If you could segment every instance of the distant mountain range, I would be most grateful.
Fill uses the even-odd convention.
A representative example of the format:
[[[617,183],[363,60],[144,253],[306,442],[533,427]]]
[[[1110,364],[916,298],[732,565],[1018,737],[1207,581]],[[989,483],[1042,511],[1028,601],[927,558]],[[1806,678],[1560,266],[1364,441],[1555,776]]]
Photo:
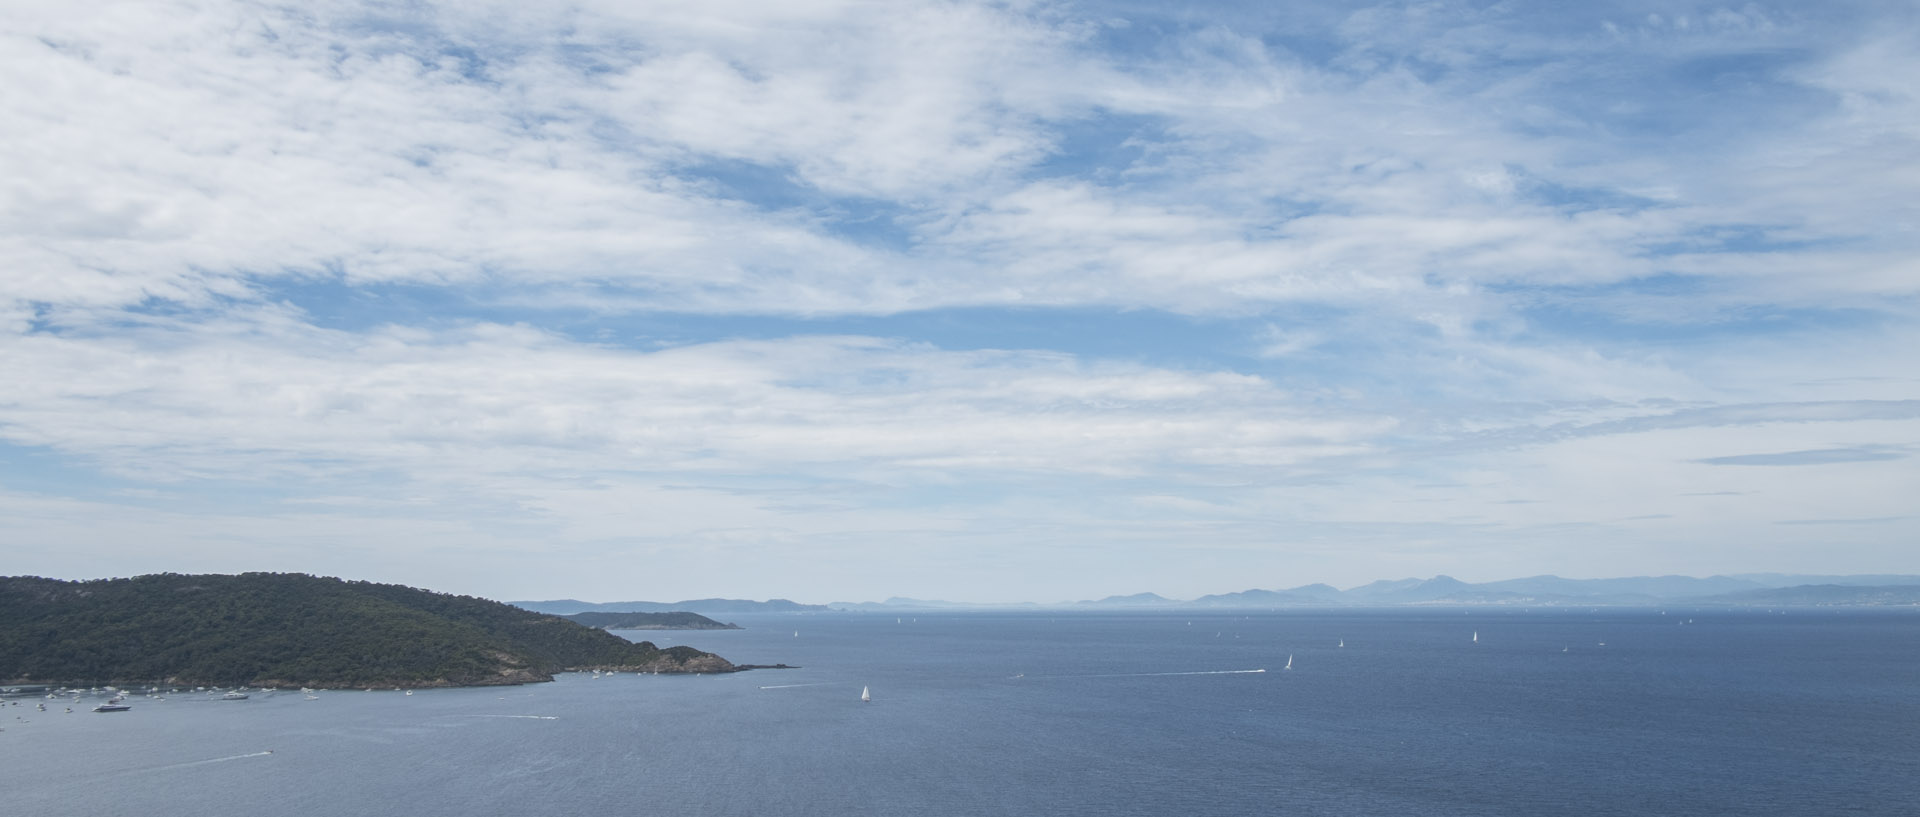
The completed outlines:
[[[1028,603],[995,605],[893,598],[884,602],[834,603],[832,609],[868,611],[920,609],[1005,608],[1145,609],[1160,608],[1210,608],[1233,609],[1316,606],[1475,605],[1651,605],[1683,602],[1707,605],[1872,604],[1920,604],[1920,575],[1884,574],[1836,575],[1777,574],[1769,573],[1706,577],[1670,576],[1587,579],[1571,579],[1548,575],[1473,584],[1445,576],[1377,581],[1343,591],[1325,584],[1311,584],[1285,589],[1252,589],[1179,601],[1150,592],[1047,605]]]
[[[1920,575],[1896,574],[1839,575],[1752,573],[1701,578],[1675,575],[1592,579],[1571,579],[1547,575],[1472,584],[1447,576],[1377,581],[1344,590],[1318,583],[1283,589],[1252,589],[1182,600],[1147,592],[1080,601],[1051,603],[979,603],[894,597],[878,602],[835,602],[824,605],[802,604],[787,600],[701,599],[670,603],[640,601],[597,603],[567,600],[509,602],[529,610],[567,616],[588,612],[811,613],[834,611],[873,612],[981,609],[1255,609],[1314,606],[1483,605],[1587,605],[1638,606],[1683,603],[1703,605],[1871,605],[1920,604]]]

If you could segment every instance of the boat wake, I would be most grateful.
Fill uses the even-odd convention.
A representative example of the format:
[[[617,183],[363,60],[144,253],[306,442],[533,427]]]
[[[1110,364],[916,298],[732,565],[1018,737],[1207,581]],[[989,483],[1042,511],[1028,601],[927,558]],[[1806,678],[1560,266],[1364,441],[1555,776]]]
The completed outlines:
[[[480,714],[482,715],[473,715],[469,717],[486,718],[530,719],[551,720],[557,720],[557,716],[520,715]]]
[[[1201,671],[1162,672],[1106,674],[1031,676],[1035,678],[1054,679],[1108,678],[1137,677],[1184,676],[1242,674],[1255,674],[1268,672],[1263,668],[1256,669]]]
[[[833,685],[838,682],[816,682],[812,683],[777,685],[761,686],[758,688],[764,690],[775,689],[783,689],[809,687],[828,685]]]
[[[264,757],[274,754],[271,750],[257,752],[174,764],[146,768],[138,770],[151,772],[186,768],[251,758]]]

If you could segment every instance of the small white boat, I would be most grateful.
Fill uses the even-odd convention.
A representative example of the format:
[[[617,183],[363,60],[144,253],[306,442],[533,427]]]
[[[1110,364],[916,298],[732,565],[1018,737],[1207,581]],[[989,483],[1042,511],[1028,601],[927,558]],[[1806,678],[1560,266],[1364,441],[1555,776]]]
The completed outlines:
[[[245,700],[249,698],[247,693],[236,691],[229,691],[221,696],[220,700],[232,701],[233,700]]]
[[[91,710],[94,712],[122,712],[131,710],[131,705],[110,702],[98,705]]]
[[[871,698],[869,688],[864,685],[859,699],[863,702],[870,702]]]
[[[1478,640],[1477,635],[1477,631],[1473,631],[1472,642],[1476,644]]]
[[[1339,640],[1339,642],[1337,646],[1341,648],[1344,648],[1344,640],[1343,638]]]
[[[1293,657],[1290,653],[1286,665],[1282,668],[1285,670],[1291,670],[1293,661]]]

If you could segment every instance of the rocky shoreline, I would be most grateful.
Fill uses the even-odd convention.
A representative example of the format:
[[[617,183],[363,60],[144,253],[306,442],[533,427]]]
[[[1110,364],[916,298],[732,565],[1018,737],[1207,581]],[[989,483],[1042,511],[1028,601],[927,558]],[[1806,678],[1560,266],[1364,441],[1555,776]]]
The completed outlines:
[[[243,684],[177,678],[165,679],[124,679],[85,683],[66,683],[41,679],[10,679],[0,684],[5,687],[42,690],[104,688],[138,689],[155,688],[170,690],[245,688],[265,690],[296,691],[307,689],[350,689],[399,690],[505,686],[553,682],[556,674],[524,669],[503,671],[488,677],[454,679],[372,679],[368,678],[296,681],[285,679],[256,679]],[[724,674],[754,670],[795,669],[800,668],[782,663],[769,665],[745,664],[736,665],[718,656],[705,655],[685,661],[658,661],[636,665],[630,664],[568,667],[560,672],[581,672],[651,674]]]

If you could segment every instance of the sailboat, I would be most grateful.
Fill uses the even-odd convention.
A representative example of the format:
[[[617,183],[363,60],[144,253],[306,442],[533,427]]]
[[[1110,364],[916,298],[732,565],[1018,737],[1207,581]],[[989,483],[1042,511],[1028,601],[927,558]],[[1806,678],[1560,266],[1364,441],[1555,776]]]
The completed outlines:
[[[1344,648],[1344,639],[1342,638],[1339,642],[1338,647],[1343,648]]]
[[[860,698],[862,702],[870,702],[871,698],[869,688],[863,685],[863,687]]]
[[[1476,644],[1478,639],[1477,636],[1477,631],[1473,632],[1472,642]]]
[[[1286,664],[1283,669],[1287,670],[1291,670],[1293,661],[1293,656],[1290,654]]]

